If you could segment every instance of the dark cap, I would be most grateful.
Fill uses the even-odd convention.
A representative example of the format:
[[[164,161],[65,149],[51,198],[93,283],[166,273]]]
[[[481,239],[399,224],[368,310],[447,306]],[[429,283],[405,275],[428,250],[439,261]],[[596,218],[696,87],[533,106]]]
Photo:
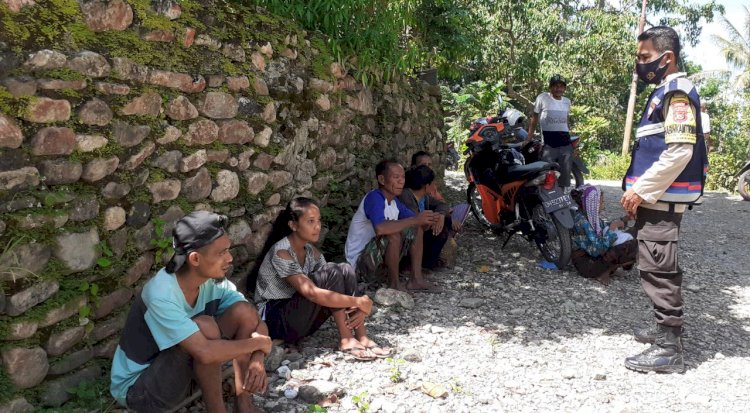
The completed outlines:
[[[172,232],[174,253],[166,267],[167,272],[172,273],[176,273],[184,264],[189,253],[210,244],[221,236],[225,234],[225,226],[227,222],[227,216],[220,215],[205,211],[195,211],[178,220]]]
[[[566,86],[567,86],[567,82],[565,80],[562,76],[558,74],[554,74],[550,79],[549,81],[549,85],[550,87],[554,85],[555,84],[560,83]]]

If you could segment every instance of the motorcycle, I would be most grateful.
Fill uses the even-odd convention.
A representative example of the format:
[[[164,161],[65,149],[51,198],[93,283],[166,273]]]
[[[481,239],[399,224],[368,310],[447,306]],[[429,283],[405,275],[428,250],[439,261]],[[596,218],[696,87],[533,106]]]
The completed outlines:
[[[468,182],[467,199],[473,214],[482,225],[500,234],[508,234],[502,249],[517,232],[535,243],[545,259],[560,268],[568,264],[571,254],[570,230],[574,226],[571,208],[573,201],[557,184],[557,164],[537,160],[527,163],[526,159],[538,159],[542,146],[540,141],[532,141],[527,144],[517,143],[521,128],[514,128],[504,113],[499,116],[491,117],[472,125],[466,145],[469,157],[464,166],[464,171]]]
[[[736,175],[739,178],[738,183],[738,191],[744,200],[750,201],[750,161],[749,159]]]
[[[571,138],[571,145],[573,149],[571,169],[571,175],[575,182],[575,189],[585,184],[585,180],[584,176],[590,173],[580,154],[580,150],[583,146],[579,136],[573,135]],[[525,120],[523,113],[510,106],[502,112],[501,117],[507,120],[507,123],[511,128],[516,141],[521,142],[527,138],[528,132],[524,129],[523,124]],[[541,154],[541,146],[539,150],[531,152],[537,155],[530,158],[525,152],[526,162],[529,163],[540,160]],[[491,117],[476,120],[475,123],[489,120]],[[535,144],[540,145],[542,142],[535,138]],[[502,105],[502,99],[498,100]]]

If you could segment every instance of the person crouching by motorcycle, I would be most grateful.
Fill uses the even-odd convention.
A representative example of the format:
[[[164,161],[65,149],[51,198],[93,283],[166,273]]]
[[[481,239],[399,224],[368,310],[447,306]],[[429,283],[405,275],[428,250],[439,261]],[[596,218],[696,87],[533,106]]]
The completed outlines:
[[[549,78],[549,92],[541,93],[536,99],[533,112],[529,124],[528,137],[524,140],[524,144],[528,144],[532,140],[536,126],[540,125],[544,147],[542,154],[542,160],[549,162],[556,162],[559,166],[560,177],[558,179],[558,185],[564,188],[570,186],[573,148],[571,144],[568,120],[571,105],[571,101],[563,96],[566,90],[566,82],[558,73]]]
[[[436,220],[430,227],[424,230],[422,267],[432,271],[438,267],[438,261],[441,251],[448,240],[452,230],[457,231],[461,227],[452,223],[448,205],[444,202],[440,201],[429,195],[434,186],[435,173],[429,167],[423,165],[414,167],[406,171],[405,182],[405,187],[399,198],[415,215],[428,209],[436,213]]]
[[[574,214],[574,226],[571,238],[578,249],[572,252],[572,262],[575,267],[584,278],[593,278],[605,285],[609,285],[609,277],[620,267],[627,271],[631,269],[635,263],[637,252],[637,242],[632,235],[624,231],[624,221],[620,219],[607,223],[601,218],[601,213],[604,209],[604,197],[602,191],[597,187],[586,184],[571,191],[571,196],[578,205],[578,209]]]

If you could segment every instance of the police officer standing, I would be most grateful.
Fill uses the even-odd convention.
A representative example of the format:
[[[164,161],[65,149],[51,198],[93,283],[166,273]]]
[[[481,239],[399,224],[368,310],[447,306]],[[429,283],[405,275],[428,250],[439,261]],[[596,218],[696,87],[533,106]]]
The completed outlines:
[[[653,345],[640,354],[625,359],[625,367],[636,371],[681,372],[685,370],[682,345],[683,301],[681,290],[683,275],[678,263],[677,254],[680,225],[683,214],[689,205],[699,203],[702,195],[708,161],[700,119],[700,99],[694,86],[678,68],[680,49],[679,37],[671,27],[659,26],[647,30],[638,37],[636,73],[643,82],[657,85],[647,101],[638,128],[630,166],[623,181],[624,194],[620,202],[630,216],[635,218],[638,243],[638,268],[643,289],[652,302],[656,324],[635,331],[635,340]]]

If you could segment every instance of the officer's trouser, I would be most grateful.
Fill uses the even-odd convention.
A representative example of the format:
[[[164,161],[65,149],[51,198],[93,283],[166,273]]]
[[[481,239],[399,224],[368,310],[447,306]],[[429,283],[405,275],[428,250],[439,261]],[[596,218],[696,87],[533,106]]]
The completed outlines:
[[[678,261],[678,246],[679,232],[682,214],[678,213],[642,208],[637,209],[637,217],[635,227],[638,243],[638,268],[643,289],[652,302],[657,323],[669,326],[681,326],[683,322],[683,301],[681,288],[683,276]]]

